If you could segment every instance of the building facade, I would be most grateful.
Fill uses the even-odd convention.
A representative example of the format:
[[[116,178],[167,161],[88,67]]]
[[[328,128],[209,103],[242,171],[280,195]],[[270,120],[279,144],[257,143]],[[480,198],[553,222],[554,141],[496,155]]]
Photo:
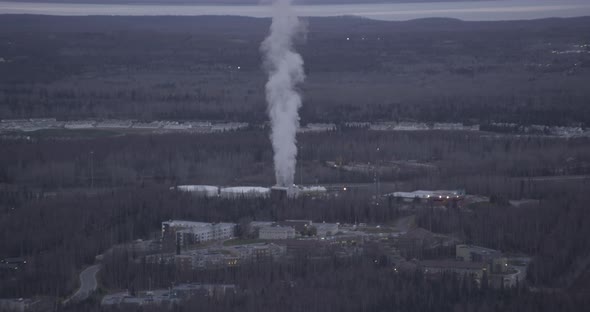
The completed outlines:
[[[229,239],[234,237],[235,234],[236,224],[230,223],[209,223],[186,221],[171,220],[169,221],[162,222],[162,240],[166,243],[171,243],[182,246],[197,244],[209,241]]]
[[[295,238],[295,228],[288,226],[269,226],[265,227],[261,227],[259,230],[259,239],[277,240],[282,239],[291,239]]]
[[[335,223],[316,223],[312,226],[316,228],[316,235],[319,237],[323,237],[335,235],[339,230],[339,224]]]

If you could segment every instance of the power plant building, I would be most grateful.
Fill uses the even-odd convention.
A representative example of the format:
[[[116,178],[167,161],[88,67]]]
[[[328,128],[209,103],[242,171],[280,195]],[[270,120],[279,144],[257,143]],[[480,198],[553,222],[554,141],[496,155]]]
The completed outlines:
[[[172,187],[171,189],[175,189],[182,192],[188,192],[198,196],[209,197],[215,197],[219,196],[219,187],[215,186],[205,185],[180,185],[176,187]]]
[[[418,190],[411,192],[395,192],[390,194],[384,195],[386,196],[395,198],[401,201],[408,202],[413,202],[417,201],[419,202],[442,201],[458,201],[463,199],[465,195],[465,191],[461,190],[436,190],[432,191]]]
[[[220,189],[220,197],[230,199],[247,198],[265,198],[269,197],[271,192],[269,188],[261,187],[229,187]]]

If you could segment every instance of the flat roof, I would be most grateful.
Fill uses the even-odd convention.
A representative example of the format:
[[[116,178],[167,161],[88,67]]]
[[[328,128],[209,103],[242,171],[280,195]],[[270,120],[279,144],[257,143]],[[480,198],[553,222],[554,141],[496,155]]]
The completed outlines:
[[[487,267],[485,263],[481,262],[471,262],[451,260],[424,260],[420,262],[420,266],[427,268],[452,269],[469,269],[473,270],[482,269]]]
[[[468,249],[472,252],[473,252],[481,254],[501,254],[501,252],[497,250],[479,246],[471,245],[461,244],[456,246],[456,248],[461,249]]]
[[[445,197],[447,196],[451,197],[455,197],[464,195],[464,191],[456,190],[419,190],[411,192],[396,192],[385,195],[390,196],[406,198],[418,198]]]
[[[217,223],[197,222],[193,221],[177,220],[168,220],[170,221],[166,221],[162,222],[162,224],[166,224],[172,227],[208,227],[216,225],[236,225],[232,223]]]

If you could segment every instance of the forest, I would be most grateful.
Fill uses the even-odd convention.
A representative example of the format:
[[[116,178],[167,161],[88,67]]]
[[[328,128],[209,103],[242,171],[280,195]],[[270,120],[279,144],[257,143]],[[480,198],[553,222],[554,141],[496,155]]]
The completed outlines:
[[[335,197],[302,198],[280,205],[266,199],[222,199],[200,198],[168,189],[179,184],[245,185],[270,185],[273,181],[271,148],[265,130],[253,129],[218,134],[118,135],[104,137],[82,136],[41,136],[30,139],[4,139],[2,146],[8,153],[1,153],[2,175],[0,234],[2,241],[0,258],[18,256],[29,259],[23,272],[6,274],[0,290],[3,297],[23,297],[49,295],[64,298],[76,288],[78,269],[94,262],[94,258],[114,246],[138,239],[158,239],[161,220],[181,219],[217,222],[221,221],[305,219],[347,223],[362,222],[387,224],[404,215],[399,203],[384,198],[374,201],[374,173],[348,172],[326,166],[325,161],[387,163],[392,160],[417,160],[437,168],[428,172],[403,169],[381,172],[382,192],[430,188],[465,189],[467,193],[489,196],[491,202],[469,206],[469,210],[420,211],[417,216],[418,225],[436,232],[452,234],[468,242],[502,250],[534,256],[526,284],[534,287],[501,291],[472,288],[469,280],[456,284],[450,276],[434,282],[412,274],[396,276],[386,267],[373,267],[367,255],[341,262],[308,263],[303,260],[290,264],[253,265],[186,276],[174,270],[124,260],[133,257],[128,250],[118,251],[111,255],[101,274],[101,283],[108,289],[145,289],[179,279],[184,280],[234,283],[249,291],[237,293],[232,299],[185,302],[176,308],[180,311],[203,304],[221,312],[243,306],[245,310],[274,310],[279,302],[294,302],[286,311],[299,310],[303,304],[313,311],[331,303],[333,311],[381,311],[386,307],[406,307],[411,301],[418,312],[442,305],[444,311],[515,310],[537,310],[559,306],[565,311],[573,311],[586,300],[589,250],[588,241],[587,178],[568,180],[568,177],[586,177],[590,161],[588,138],[570,139],[536,136],[520,136],[457,131],[383,132],[362,129],[300,135],[300,165],[303,184],[350,185],[352,190]],[[535,198],[539,204],[514,208],[507,199]],[[83,303],[88,310],[97,309],[96,298]],[[356,283],[372,285],[366,292],[357,292]],[[302,288],[285,288],[284,283],[292,279]],[[342,296],[342,291],[352,302],[325,300]],[[329,288],[342,283],[353,283],[339,291]],[[336,291],[311,298],[303,289],[312,293]],[[406,289],[392,298],[390,289]],[[90,181],[91,150],[94,181]],[[429,294],[428,302],[416,294]],[[538,304],[540,299],[548,301],[541,308]],[[529,289],[552,293],[542,295]]]
[[[590,138],[505,132],[437,130],[419,131],[377,131],[343,126],[350,121],[407,121],[476,124],[506,123],[588,127],[590,120],[589,92],[590,18],[494,22],[465,22],[443,18],[390,23],[347,17],[306,19],[307,35],[298,39],[297,48],[304,56],[307,79],[301,90],[304,95],[301,123],[330,122],[339,125],[332,131],[297,134],[297,184],[326,186],[328,195],[277,202],[266,198],[208,198],[177,191],[174,186],[196,184],[220,186],[272,186],[275,182],[268,125],[217,133],[172,133],[61,129],[0,133],[0,259],[24,259],[16,270],[0,269],[0,298],[48,298],[53,311],[160,311],[162,307],[101,307],[101,298],[108,292],[146,290],[182,282],[235,284],[239,290],[223,297],[196,297],[170,306],[173,311],[554,311],[579,311],[590,304],[590,230],[589,226]],[[24,15],[0,15],[0,119],[45,117],[66,120],[100,119],[241,121],[262,125],[267,121],[259,46],[266,33],[270,20],[232,17],[59,17]],[[493,289],[467,275],[441,274],[435,277],[418,270],[397,271],[385,258],[383,245],[368,243],[360,253],[343,259],[330,251],[323,258],[299,252],[289,261],[249,262],[239,266],[184,272],[174,264],[149,264],[125,245],[138,240],[159,240],[162,221],[171,219],[238,223],[299,219],[347,224],[365,223],[388,226],[410,215],[415,217],[415,226],[465,242],[532,258],[525,279],[512,288]],[[462,190],[485,201],[431,208],[391,199],[389,192],[439,189]],[[62,304],[78,288],[80,272],[97,261],[101,261],[98,292],[80,303]],[[422,257],[449,255],[448,247],[419,251]]]
[[[305,20],[307,33],[297,41],[297,49],[304,57],[307,79],[302,88],[304,99],[301,122],[332,122],[394,120],[438,121],[472,123],[509,122],[523,124],[587,126],[590,119],[587,85],[590,60],[590,24],[587,18],[552,19],[527,21],[483,22],[466,22],[449,19],[428,19],[400,22],[383,22],[351,17],[334,18],[309,18]],[[0,15],[0,115],[3,119],[41,117],[64,119],[109,118],[151,120],[226,120],[261,122],[266,120],[264,94],[265,73],[262,69],[259,46],[267,31],[269,20],[237,17],[66,17],[23,15]]]

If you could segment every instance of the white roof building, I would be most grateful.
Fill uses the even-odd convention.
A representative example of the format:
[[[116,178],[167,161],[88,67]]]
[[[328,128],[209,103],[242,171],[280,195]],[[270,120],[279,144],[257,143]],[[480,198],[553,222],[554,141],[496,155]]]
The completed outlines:
[[[432,199],[434,200],[439,199],[443,200],[450,199],[457,199],[462,198],[465,194],[465,192],[461,190],[436,190],[432,191],[420,190],[410,192],[394,192],[385,196],[392,196],[398,198],[407,199],[412,200],[417,198],[423,200]]]
[[[254,198],[261,197],[265,198],[270,196],[270,189],[263,187],[228,187],[220,189],[220,196],[224,198],[233,198],[250,197]]]
[[[219,196],[219,187],[215,186],[205,185],[180,185],[176,187],[171,187],[171,189],[175,189],[182,192],[188,192],[208,197],[215,197]]]

